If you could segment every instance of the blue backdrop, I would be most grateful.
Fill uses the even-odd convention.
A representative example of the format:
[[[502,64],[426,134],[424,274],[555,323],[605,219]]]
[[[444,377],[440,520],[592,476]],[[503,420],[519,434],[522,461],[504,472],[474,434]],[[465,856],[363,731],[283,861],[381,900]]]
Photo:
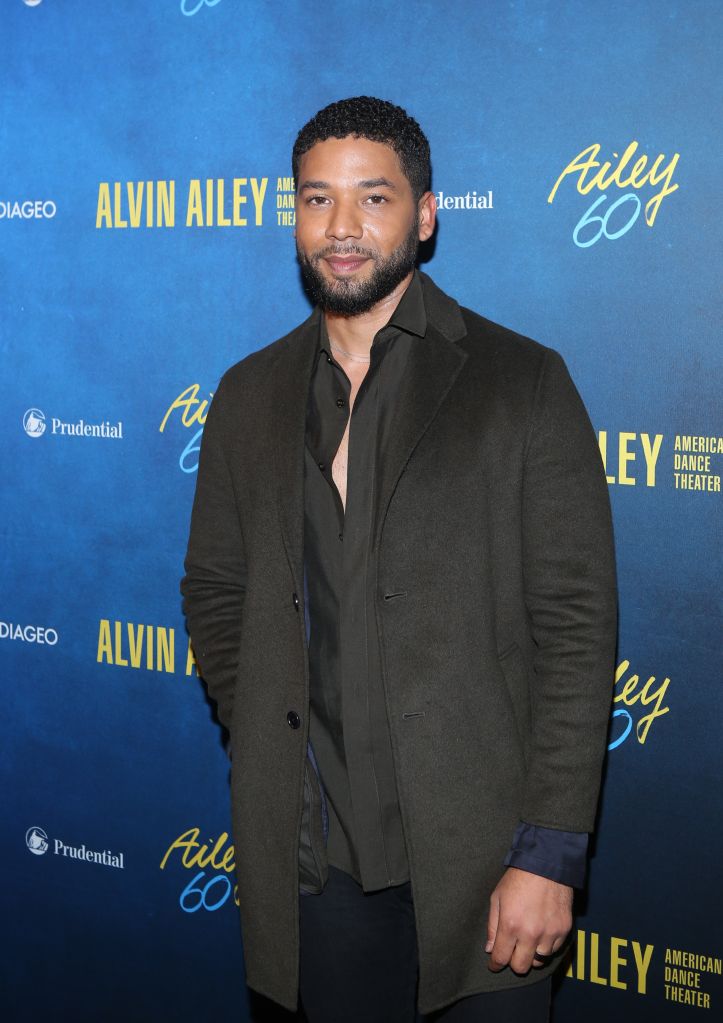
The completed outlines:
[[[318,108],[337,98],[364,93],[390,98],[416,115],[431,141],[440,227],[428,273],[462,303],[562,352],[599,432],[614,510],[621,600],[619,655],[605,784],[588,894],[579,907],[570,969],[555,995],[555,1021],[678,1020],[695,1005],[714,1019],[723,1013],[720,862],[721,694],[720,625],[721,473],[718,217],[721,6],[716,2],[544,0],[310,4],[233,0],[3,1],[0,17],[0,287],[2,294],[3,577],[0,640],[4,687],[2,856],[6,935],[1,992],[5,1019],[236,1021],[248,1018],[229,829],[228,766],[220,733],[190,657],[178,595],[204,410],[224,369],[284,333],[308,314],[294,259],[290,150],[297,130]]]

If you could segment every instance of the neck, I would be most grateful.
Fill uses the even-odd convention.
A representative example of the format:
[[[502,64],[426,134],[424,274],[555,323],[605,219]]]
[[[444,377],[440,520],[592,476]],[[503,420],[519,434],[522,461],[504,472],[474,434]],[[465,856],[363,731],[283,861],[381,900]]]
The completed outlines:
[[[350,354],[363,357],[369,357],[373,339],[377,332],[389,321],[411,281],[414,274],[410,273],[393,291],[367,312],[356,316],[347,317],[328,312],[324,314],[328,333],[330,340]]]

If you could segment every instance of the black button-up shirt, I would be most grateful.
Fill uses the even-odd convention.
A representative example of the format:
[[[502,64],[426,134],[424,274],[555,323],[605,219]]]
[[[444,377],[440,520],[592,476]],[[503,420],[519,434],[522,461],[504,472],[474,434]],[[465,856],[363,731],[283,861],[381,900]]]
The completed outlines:
[[[330,349],[324,316],[321,320],[319,346],[312,375],[307,412],[305,463],[305,551],[310,619],[310,736],[326,793],[329,815],[328,862],[354,876],[368,891],[407,881],[409,874],[395,779],[375,619],[375,581],[371,572],[370,551],[376,467],[393,424],[394,409],[414,335],[423,336],[427,326],[420,279],[416,272],[388,324],[378,331],[371,346],[369,368],[354,401],[349,433],[346,511],[332,477],[332,464],[348,421],[351,383]]]

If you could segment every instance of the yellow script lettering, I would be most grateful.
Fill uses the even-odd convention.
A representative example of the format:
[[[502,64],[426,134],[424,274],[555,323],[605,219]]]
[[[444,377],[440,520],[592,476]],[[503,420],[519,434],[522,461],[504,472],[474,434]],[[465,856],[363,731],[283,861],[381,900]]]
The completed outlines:
[[[662,183],[662,188],[649,199],[645,207],[645,220],[652,227],[663,199],[679,188],[678,184],[671,182],[679,159],[679,153],[674,154],[666,166],[662,166],[666,155],[660,153],[646,172],[649,156],[640,155],[627,178],[621,176],[638,148],[638,142],[634,140],[627,147],[620,158],[613,153],[618,162],[611,174],[612,163],[608,161],[601,164],[597,159],[602,146],[597,143],[587,147],[575,156],[560,174],[548,197],[548,203],[552,203],[559,186],[568,175],[578,175],[576,188],[580,194],[586,195],[594,188],[604,191],[613,184],[621,188],[639,189],[649,183],[654,189]],[[596,172],[588,178],[591,171]]]
[[[181,420],[185,427],[190,427],[197,423],[201,425],[205,424],[209,402],[207,399],[199,400],[198,395],[200,388],[200,384],[193,384],[184,390],[170,405],[159,427],[159,432],[163,432],[170,415],[175,409],[183,409]]]

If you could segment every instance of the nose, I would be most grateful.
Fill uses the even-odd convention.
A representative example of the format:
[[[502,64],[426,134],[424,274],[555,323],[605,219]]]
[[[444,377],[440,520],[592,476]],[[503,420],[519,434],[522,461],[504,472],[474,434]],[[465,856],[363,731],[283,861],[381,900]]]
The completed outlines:
[[[351,238],[360,239],[364,233],[360,213],[355,203],[351,202],[337,201],[331,209],[325,232],[327,238],[339,241]]]

